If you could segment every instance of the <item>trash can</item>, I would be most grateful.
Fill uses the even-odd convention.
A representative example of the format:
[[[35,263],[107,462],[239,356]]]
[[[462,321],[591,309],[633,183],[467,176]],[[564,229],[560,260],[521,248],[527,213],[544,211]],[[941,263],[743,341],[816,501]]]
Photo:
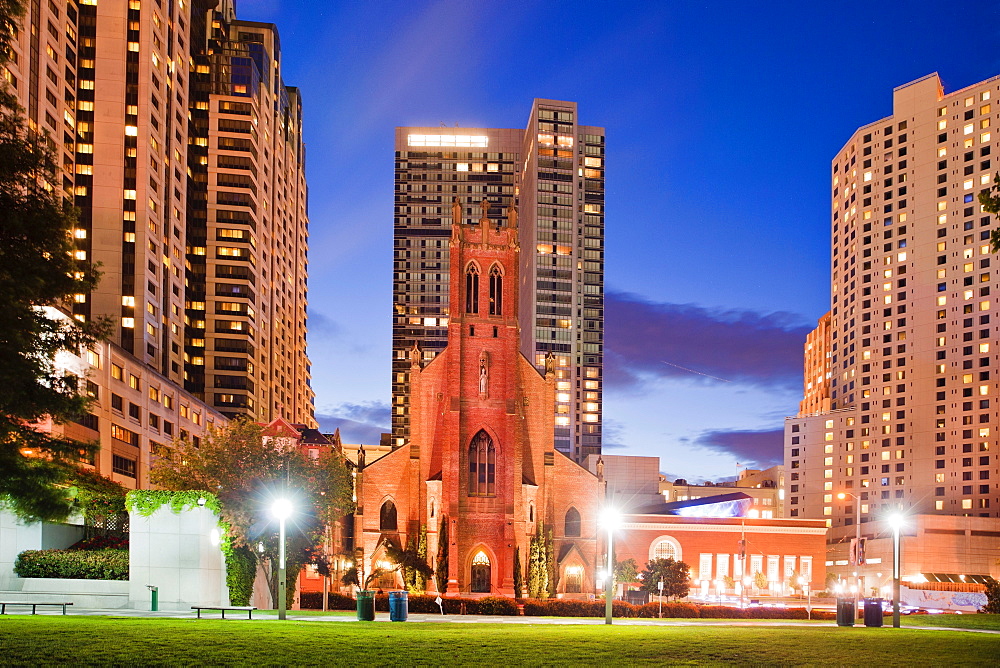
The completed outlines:
[[[864,623],[866,627],[883,627],[883,599],[879,598],[864,598]]]
[[[836,606],[836,620],[838,626],[853,627],[854,625],[856,612],[854,598],[838,598]]]
[[[408,591],[389,591],[389,603],[390,621],[407,621],[408,613]]]
[[[359,590],[357,593],[357,621],[374,621],[375,617],[375,592],[371,590]]]

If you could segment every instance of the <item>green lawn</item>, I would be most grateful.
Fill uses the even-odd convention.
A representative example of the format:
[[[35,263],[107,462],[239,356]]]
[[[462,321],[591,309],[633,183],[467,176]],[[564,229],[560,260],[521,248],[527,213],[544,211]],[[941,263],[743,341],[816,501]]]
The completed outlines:
[[[0,663],[6,666],[125,664],[146,666],[163,665],[469,665],[490,662],[496,665],[580,664],[584,665],[753,663],[758,664],[900,666],[995,666],[1000,655],[1000,635],[963,632],[851,628],[838,628],[834,625],[780,628],[766,627],[685,627],[462,623],[425,623],[210,620],[15,615],[0,618]]]
[[[933,615],[921,615],[901,616],[901,627],[914,626],[964,628],[993,630],[1000,631],[1000,614],[935,614]],[[884,622],[891,626],[891,617],[887,617]]]

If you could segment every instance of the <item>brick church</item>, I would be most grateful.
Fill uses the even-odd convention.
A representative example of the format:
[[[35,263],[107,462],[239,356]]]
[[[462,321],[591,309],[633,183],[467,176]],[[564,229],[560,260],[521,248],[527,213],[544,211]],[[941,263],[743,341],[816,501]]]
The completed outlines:
[[[411,442],[367,464],[362,454],[356,478],[357,509],[354,531],[355,547],[368,572],[383,560],[386,541],[401,546],[425,529],[428,563],[436,567],[442,523],[447,525],[448,580],[445,595],[514,595],[515,552],[519,550],[523,578],[526,583],[531,540],[541,525],[552,530],[558,594],[569,597],[593,594],[597,572],[597,519],[602,487],[598,477],[555,449],[553,435],[555,371],[551,360],[542,373],[520,352],[519,293],[519,249],[516,209],[508,208],[506,224],[488,219],[489,201],[482,200],[480,221],[466,225],[458,198],[454,199],[450,250],[450,314],[447,348],[426,364],[416,346],[411,352]],[[401,583],[380,582],[380,586],[397,586]],[[435,588],[433,577],[426,586]]]

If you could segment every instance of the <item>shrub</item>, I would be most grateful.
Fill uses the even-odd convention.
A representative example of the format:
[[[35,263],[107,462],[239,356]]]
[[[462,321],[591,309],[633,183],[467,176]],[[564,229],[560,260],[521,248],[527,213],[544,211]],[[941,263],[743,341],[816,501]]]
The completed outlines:
[[[518,616],[518,611],[517,604],[511,599],[503,597],[490,596],[479,600],[479,610],[478,614],[489,615]]]
[[[663,610],[664,617],[675,618],[696,618],[700,616],[698,607],[692,604],[684,603],[673,602],[669,603],[664,603]]]
[[[356,610],[356,602],[354,598],[339,593],[329,592],[327,610]],[[300,608],[305,609],[322,610],[322,593],[316,592],[300,593]]]
[[[72,550],[91,550],[114,549],[128,549],[129,545],[129,540],[128,535],[122,535],[108,533],[100,535],[96,535],[80,541],[68,548]]]
[[[15,561],[14,570],[19,577],[31,578],[82,579],[105,580],[127,580],[129,573],[129,551],[121,549],[104,549],[102,550],[30,550],[20,553]]]

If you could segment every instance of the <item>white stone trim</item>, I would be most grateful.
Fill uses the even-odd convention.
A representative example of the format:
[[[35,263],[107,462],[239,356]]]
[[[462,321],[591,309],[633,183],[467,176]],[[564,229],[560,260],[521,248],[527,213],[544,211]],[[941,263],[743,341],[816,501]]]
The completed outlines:
[[[827,527],[798,527],[776,526],[754,526],[703,524],[670,524],[635,522],[627,522],[622,525],[622,530],[647,530],[651,531],[690,532],[738,533],[757,534],[817,535],[825,536],[827,532]]]

